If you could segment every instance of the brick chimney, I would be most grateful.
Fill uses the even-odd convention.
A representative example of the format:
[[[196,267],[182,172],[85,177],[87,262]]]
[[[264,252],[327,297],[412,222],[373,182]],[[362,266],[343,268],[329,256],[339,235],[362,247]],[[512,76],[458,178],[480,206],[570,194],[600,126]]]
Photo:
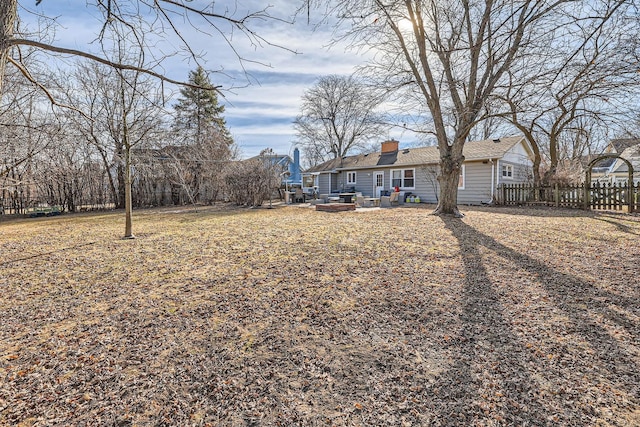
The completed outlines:
[[[394,140],[390,140],[388,141],[382,142],[381,152],[382,154],[389,153],[397,152],[399,148],[399,141]]]

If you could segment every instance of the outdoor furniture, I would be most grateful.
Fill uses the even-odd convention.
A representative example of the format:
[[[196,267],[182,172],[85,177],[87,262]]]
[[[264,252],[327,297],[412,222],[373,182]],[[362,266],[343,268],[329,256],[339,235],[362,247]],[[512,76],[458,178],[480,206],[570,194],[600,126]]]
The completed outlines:
[[[341,199],[342,199],[344,203],[352,203],[353,197],[357,194],[353,192],[350,193],[340,193],[339,195]]]
[[[399,192],[393,192],[388,196],[381,196],[380,199],[380,207],[391,207],[399,204]]]
[[[356,195],[356,205],[360,207],[369,207],[372,205],[361,195]]]
[[[294,196],[294,202],[297,203],[302,203],[306,202],[306,195],[302,189],[300,188],[296,188]]]
[[[398,205],[399,203],[399,199],[400,193],[398,192],[392,192],[389,200],[390,205]]]
[[[369,197],[365,197],[364,200],[366,204],[367,202],[370,206],[374,206],[376,207],[380,206],[380,198]]]
[[[295,193],[290,191],[286,191],[284,192],[285,200],[285,204],[290,204],[293,202],[293,198]]]

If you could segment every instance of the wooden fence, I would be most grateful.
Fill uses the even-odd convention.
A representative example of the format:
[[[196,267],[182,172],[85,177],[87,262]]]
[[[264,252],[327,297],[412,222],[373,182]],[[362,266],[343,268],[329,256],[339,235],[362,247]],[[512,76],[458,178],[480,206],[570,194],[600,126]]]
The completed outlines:
[[[585,185],[563,186],[557,184],[552,186],[535,186],[531,184],[504,184],[500,187],[498,203],[505,205],[537,205],[586,209],[635,212],[640,210],[640,183],[633,184],[623,183],[612,184],[598,183],[593,183],[585,188]]]

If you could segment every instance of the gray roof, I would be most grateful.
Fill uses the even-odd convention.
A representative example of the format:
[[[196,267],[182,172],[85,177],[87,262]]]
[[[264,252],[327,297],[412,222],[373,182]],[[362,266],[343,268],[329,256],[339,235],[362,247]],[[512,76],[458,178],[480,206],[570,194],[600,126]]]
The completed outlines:
[[[634,169],[634,172],[640,169],[640,143],[639,143],[625,149],[619,156],[629,161],[632,165]],[[613,168],[613,172],[616,173],[628,172],[628,166],[625,162],[618,159],[613,159],[617,162]]]
[[[621,138],[617,139],[610,140],[610,145],[612,146],[615,153],[621,153],[627,149],[633,146],[640,144],[640,139],[636,138]]]
[[[349,169],[362,169],[383,168],[391,166],[401,167],[406,166],[415,166],[429,164],[437,164],[441,161],[437,145],[424,147],[403,149],[388,153],[380,153],[362,154],[333,159],[304,171],[308,173],[313,173]],[[521,136],[466,142],[462,150],[466,161],[473,161],[493,159],[498,159],[502,157],[519,142],[525,139]]]

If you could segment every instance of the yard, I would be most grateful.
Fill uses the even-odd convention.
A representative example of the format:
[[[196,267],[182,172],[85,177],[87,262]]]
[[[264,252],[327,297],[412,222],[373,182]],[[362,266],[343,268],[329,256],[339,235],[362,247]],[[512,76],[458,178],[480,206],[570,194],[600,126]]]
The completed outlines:
[[[120,240],[124,230],[123,213],[83,214],[0,222],[0,425],[217,426],[460,426],[537,425],[640,426],[640,217],[554,209],[466,208],[464,220],[430,216],[427,206],[329,213],[293,206],[249,210],[224,207],[134,212],[134,240]]]

